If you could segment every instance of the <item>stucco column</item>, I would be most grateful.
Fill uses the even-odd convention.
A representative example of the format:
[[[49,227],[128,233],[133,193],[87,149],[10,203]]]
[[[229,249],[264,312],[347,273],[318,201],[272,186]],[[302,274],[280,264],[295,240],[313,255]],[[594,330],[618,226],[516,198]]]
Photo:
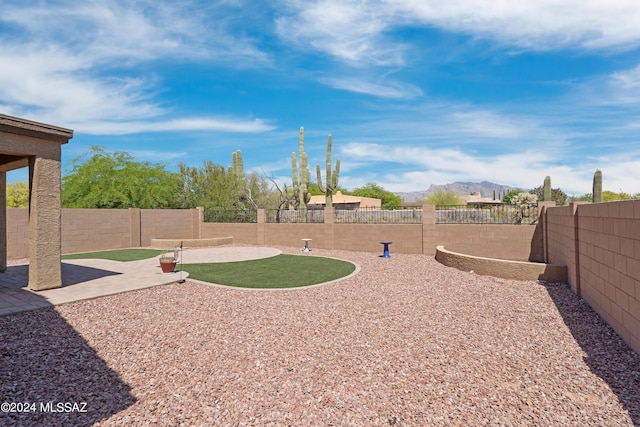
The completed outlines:
[[[422,239],[422,253],[429,256],[434,256],[436,253],[436,228],[435,205],[425,204],[423,206]]]
[[[259,245],[265,245],[266,210],[264,209],[257,209],[257,224],[256,228],[257,232],[256,237],[256,243]]]
[[[133,248],[134,247],[142,247],[141,218],[141,210],[138,208],[129,208],[129,224],[130,242],[129,246]]]
[[[324,249],[333,250],[335,245],[334,238],[335,209],[336,208],[330,207],[324,207],[324,225],[325,241],[325,245]]]
[[[6,172],[0,170],[0,203],[2,203],[2,208],[0,208],[0,271],[5,271],[7,266],[7,222],[6,199]]]
[[[29,247],[29,288],[33,290],[42,290],[62,287],[61,266],[61,183],[60,150],[56,159],[33,156],[29,158],[30,187],[29,226],[30,249]]]

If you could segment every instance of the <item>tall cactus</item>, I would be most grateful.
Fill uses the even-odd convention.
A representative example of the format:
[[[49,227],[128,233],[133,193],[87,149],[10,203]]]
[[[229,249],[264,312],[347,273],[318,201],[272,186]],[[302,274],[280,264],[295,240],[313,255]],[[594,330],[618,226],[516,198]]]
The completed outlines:
[[[597,203],[602,202],[602,172],[598,169],[594,172],[593,182],[592,199],[593,203]]]
[[[232,165],[231,169],[234,174],[238,177],[244,177],[244,172],[242,155],[241,150],[237,150],[237,151],[232,153]]]
[[[552,199],[551,180],[549,176],[546,176],[544,180],[543,195],[542,201],[551,201]]]
[[[332,196],[338,185],[340,163],[340,159],[336,159],[336,166],[332,173],[331,166],[331,159],[332,137],[330,133],[328,136],[326,159],[326,186],[323,186],[321,174],[320,165],[316,165],[317,179],[317,183],[319,190],[325,193],[326,207],[332,207]]]
[[[292,153],[292,180],[295,200],[298,205],[300,220],[302,222],[306,222],[307,203],[310,201],[310,195],[308,192],[308,186],[310,179],[310,173],[308,167],[308,159],[307,155],[304,151],[304,128],[300,127],[299,151],[300,161],[299,170],[297,165],[295,152]]]

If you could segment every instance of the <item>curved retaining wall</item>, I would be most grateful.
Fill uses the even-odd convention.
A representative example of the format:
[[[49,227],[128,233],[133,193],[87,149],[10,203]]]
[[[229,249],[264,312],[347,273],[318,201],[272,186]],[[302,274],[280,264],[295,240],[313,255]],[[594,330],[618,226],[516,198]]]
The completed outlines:
[[[442,246],[437,246],[436,251],[436,260],[447,266],[456,268],[463,271],[472,271],[478,274],[492,276],[506,279],[523,280],[542,280],[548,282],[567,282],[567,270],[566,266],[531,262],[505,260],[466,255],[448,251]]]
[[[185,247],[189,248],[218,246],[233,243],[233,237],[223,237],[219,238],[186,239],[151,239],[150,246],[155,248],[168,249],[172,249],[180,246],[181,244]]]

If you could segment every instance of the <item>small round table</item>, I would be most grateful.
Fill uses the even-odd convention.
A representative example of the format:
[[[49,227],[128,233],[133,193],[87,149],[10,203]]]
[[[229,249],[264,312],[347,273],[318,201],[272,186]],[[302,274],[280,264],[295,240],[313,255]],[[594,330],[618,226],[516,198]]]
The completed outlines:
[[[389,245],[393,243],[394,242],[386,241],[381,241],[380,243],[384,245],[382,258],[390,258],[389,249]]]
[[[303,249],[301,250],[304,252],[310,252],[311,250],[308,246],[308,242],[312,240],[311,238],[302,238],[304,239],[300,239],[305,242],[305,245]]]

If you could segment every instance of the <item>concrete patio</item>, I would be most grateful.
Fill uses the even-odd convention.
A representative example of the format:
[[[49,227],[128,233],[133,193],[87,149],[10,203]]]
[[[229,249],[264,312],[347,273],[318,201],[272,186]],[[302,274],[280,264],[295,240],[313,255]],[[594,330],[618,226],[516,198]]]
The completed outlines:
[[[29,269],[28,264],[9,266],[0,276],[0,316],[26,311],[48,306],[95,298],[145,288],[172,283],[188,277],[188,272],[161,273],[158,257],[148,259],[128,262],[121,262],[102,259],[89,259],[65,260],[62,264],[62,287],[43,291],[32,291],[27,288]],[[183,249],[182,258],[183,263],[229,262],[263,258],[278,255],[280,250],[262,247],[215,247],[213,248]]]

